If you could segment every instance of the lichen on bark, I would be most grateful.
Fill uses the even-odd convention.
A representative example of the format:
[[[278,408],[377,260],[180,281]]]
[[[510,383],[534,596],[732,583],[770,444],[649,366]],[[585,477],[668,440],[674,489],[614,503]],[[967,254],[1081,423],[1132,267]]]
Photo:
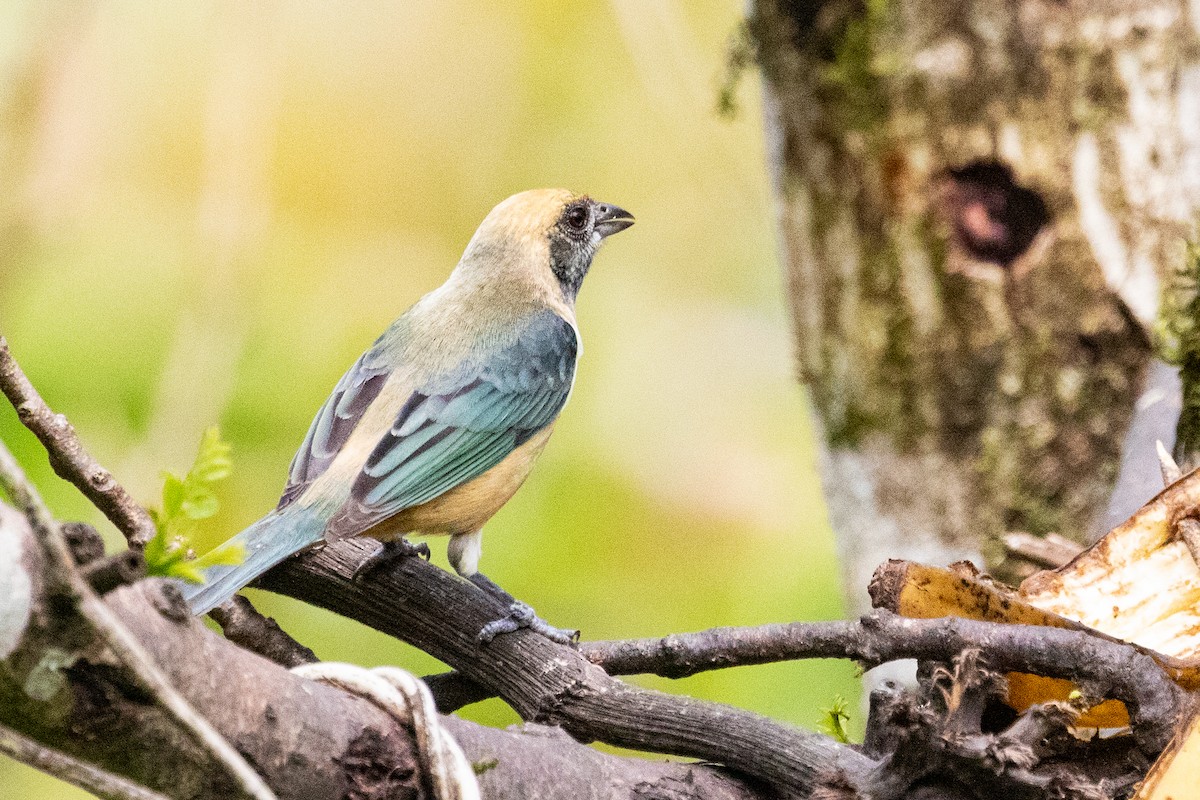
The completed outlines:
[[[1180,74],[1196,65],[1197,38],[1181,6],[1166,3],[1064,4],[1037,2],[940,4],[927,0],[798,3],[793,0],[759,0],[747,25],[766,84],[767,131],[801,374],[810,387],[826,450],[822,462],[831,515],[848,556],[869,561],[882,551],[864,538],[888,537],[895,555],[981,556],[1004,531],[1054,532],[1082,541],[1094,534],[1122,459],[1122,445],[1152,352],[1148,336],[1158,291],[1185,218],[1200,206],[1200,192],[1180,197],[1170,182],[1186,158],[1200,155],[1181,126],[1154,123],[1162,108],[1186,107]],[[851,564],[847,580],[859,584],[875,563]],[[1145,133],[1158,141],[1130,140],[1131,132]]]

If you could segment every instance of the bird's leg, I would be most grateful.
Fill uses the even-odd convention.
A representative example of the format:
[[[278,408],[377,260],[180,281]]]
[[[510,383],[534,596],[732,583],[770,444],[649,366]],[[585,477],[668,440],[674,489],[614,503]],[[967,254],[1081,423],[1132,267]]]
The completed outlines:
[[[517,600],[484,575],[477,571],[482,549],[482,531],[477,529],[471,532],[452,535],[448,547],[448,557],[451,564],[458,573],[489,595],[497,599],[510,609],[508,615],[486,624],[477,636],[481,644],[486,644],[497,636],[524,628],[528,628],[558,643],[569,644],[578,641],[579,631],[555,628],[539,618],[531,607]]]
[[[354,582],[358,582],[377,570],[400,559],[417,556],[421,557],[428,561],[431,555],[429,546],[424,542],[412,543],[401,536],[384,542],[378,542],[378,548],[356,568],[353,577]]]
[[[494,620],[483,627],[477,637],[481,644],[487,644],[498,635],[513,632],[522,628],[526,628],[560,644],[574,644],[579,640],[580,631],[556,628],[537,616],[532,607],[518,600],[481,573],[476,572],[467,579],[488,594],[508,606],[509,612],[507,616]]]

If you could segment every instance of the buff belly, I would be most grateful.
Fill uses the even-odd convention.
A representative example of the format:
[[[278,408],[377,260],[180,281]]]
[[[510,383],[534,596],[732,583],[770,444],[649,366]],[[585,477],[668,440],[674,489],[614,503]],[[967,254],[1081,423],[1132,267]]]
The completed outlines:
[[[551,432],[552,424],[540,431],[485,473],[423,504],[406,509],[368,530],[362,534],[385,541],[407,534],[444,535],[468,534],[477,531],[516,493],[531,471],[534,463],[544,448]]]

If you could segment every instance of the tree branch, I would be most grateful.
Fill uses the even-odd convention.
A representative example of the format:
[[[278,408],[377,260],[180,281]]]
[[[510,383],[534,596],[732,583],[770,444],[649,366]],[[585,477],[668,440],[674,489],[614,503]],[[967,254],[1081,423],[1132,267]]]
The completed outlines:
[[[102,601],[139,641],[185,698],[252,762],[283,800],[309,800],[314,797],[352,797],[358,800],[384,800],[400,796],[425,800],[413,732],[367,700],[303,678],[222,638],[191,616],[167,582],[149,580],[114,590]],[[29,615],[15,651],[4,650],[7,628],[0,632],[0,721],[68,757],[125,777],[181,800],[225,800],[237,791],[229,777],[204,750],[178,731],[168,714],[128,681],[79,623],[73,626],[36,586],[41,562],[36,552],[20,555],[34,544],[27,528],[3,523],[21,518],[0,504],[0,555],[11,555],[31,580],[33,604],[44,610]],[[489,800],[527,800],[530,786],[554,786],[558,795],[595,800],[627,800],[631,797],[670,797],[674,800],[767,800],[772,794],[708,766],[659,763],[600,754],[564,736],[545,735],[537,728],[518,733],[496,730],[450,718],[441,718],[478,769]],[[0,564],[0,596],[14,599],[12,573]],[[637,784],[672,786],[675,795],[633,794]]]
[[[261,778],[203,717],[195,711],[164,676],[140,644],[98,598],[75,568],[67,544],[50,512],[7,448],[0,441],[0,485],[24,510],[44,565],[42,576],[45,580],[47,593],[62,603],[76,608],[79,615],[125,667],[129,677],[137,687],[155,699],[181,728],[233,775],[242,793],[257,800],[274,800],[275,796]]]
[[[1084,548],[1078,544],[1054,533],[1038,536],[1025,532],[1015,531],[1004,534],[1001,538],[1006,554],[1022,559],[1038,569],[1056,569],[1061,568],[1082,552]]]
[[[993,669],[1024,672],[1088,682],[1097,692],[1121,699],[1131,706],[1136,730],[1148,751],[1157,752],[1166,744],[1188,703],[1186,695],[1152,657],[1136,646],[1075,630],[993,623],[957,618],[923,620],[904,618],[880,609],[856,621],[836,621],[719,628],[655,638],[580,643],[579,654],[611,675],[651,674],[676,679],[712,670],[809,658],[851,658],[870,666],[905,658],[947,662],[966,649],[980,650]],[[463,673],[451,672],[426,678],[441,710],[448,711],[495,695]]]
[[[226,638],[244,648],[288,668],[317,662],[318,658],[312,650],[295,640],[280,627],[275,620],[258,612],[248,600],[241,596],[236,596],[209,612],[212,619],[220,625]]]
[[[420,559],[406,559],[355,583],[354,570],[373,550],[366,542],[347,541],[292,558],[270,571],[258,582],[261,586],[340,613],[417,646],[498,694],[526,720],[557,725],[581,741],[596,740],[623,747],[716,761],[769,783],[786,795],[805,795],[837,775],[866,775],[873,763],[853,749],[822,736],[783,725],[747,711],[630,686],[611,677],[573,648],[556,644],[527,630],[499,637],[482,649],[475,637],[484,624],[506,613],[499,603],[468,582]]]
[[[43,746],[7,728],[0,726],[0,752],[16,760],[66,781],[106,800],[168,800],[165,796],[97,768],[92,765]]]
[[[617,728],[625,733],[615,737],[622,745],[671,752],[695,752],[699,756],[749,764],[756,763],[755,742],[779,736],[799,751],[799,759],[781,758],[778,770],[799,787],[812,787],[818,771],[825,771],[840,758],[866,762],[850,749],[823,737],[784,727],[747,712],[631,688],[610,679],[596,668],[589,667],[612,684],[609,689],[621,693],[630,693],[656,711],[649,717],[659,721],[658,729],[639,730],[630,720],[624,720]],[[0,383],[26,423],[46,445],[56,469],[65,463],[69,469],[59,472],[85,491],[96,504],[108,507],[106,499],[91,497],[99,465],[86,456],[64,417],[54,415],[37,394],[13,359],[5,341],[0,340]],[[575,720],[574,734],[588,739],[589,714],[595,699],[581,691],[573,696],[565,694],[552,701],[567,706],[577,704],[578,710],[565,713],[566,720]],[[727,717],[745,727],[750,739],[731,759],[726,751],[724,738],[713,735],[718,724]],[[692,704],[705,732],[701,741],[691,742],[692,734],[678,728],[677,715],[682,704]],[[124,509],[131,518],[146,516],[118,485],[115,495],[121,499],[118,509]],[[557,715],[529,714],[530,704],[543,702],[531,696],[526,705],[527,718],[550,718]],[[590,666],[576,657],[576,668]],[[102,483],[115,483],[107,472]],[[601,704],[596,710],[604,717],[605,707]],[[474,647],[473,633],[466,639]],[[254,638],[259,639],[265,628],[261,628]],[[435,611],[429,620],[436,620],[439,615]],[[533,663],[525,663],[527,670],[534,668]],[[607,727],[599,723],[596,732]]]
[[[1095,786],[1088,773],[1090,749],[1071,764],[1039,764],[1042,733],[1059,730],[1064,713],[1033,710],[998,735],[980,729],[985,702],[999,691],[999,672],[1020,671],[1075,680],[1089,697],[1114,696],[1127,702],[1140,750],[1152,757],[1166,742],[1188,698],[1147,654],[1132,646],[1073,630],[993,624],[960,619],[913,620],[878,611],[855,622],[806,623],[723,629],[644,640],[589,643],[576,650],[522,630],[480,648],[475,633],[506,610],[471,584],[415,558],[356,583],[353,573],[372,548],[351,540],[288,560],[260,579],[260,585],[338,612],[418,646],[461,672],[428,679],[444,696],[455,693],[459,702],[498,693],[527,720],[554,724],[578,739],[717,761],[767,783],[782,796],[899,796],[917,787],[958,797],[957,771],[1001,770],[995,783],[1028,792],[1048,787]],[[902,657],[956,665],[948,687],[936,675],[922,682],[922,698],[896,695],[890,706],[892,732],[861,751],[738,709],[628,686],[605,673],[652,672],[672,678],[728,666],[810,657],[852,658],[874,664]],[[313,788],[311,774],[296,785],[294,728],[262,730],[261,719],[280,719],[281,709],[305,704],[290,697],[261,707],[259,696],[279,689],[275,676],[264,684],[235,685],[252,668],[226,654],[208,659],[203,675],[185,672],[198,651],[220,641],[188,616],[174,585],[143,582],[114,591],[108,599],[161,659],[173,680],[272,780],[308,796]],[[166,694],[172,684],[144,678],[138,641],[114,620],[75,570],[54,522],[10,459],[0,469],[28,516],[45,551],[47,586],[77,603],[89,625],[131,668],[128,687],[160,698],[156,712],[188,722]],[[312,661],[313,655],[241,600],[219,612],[230,635],[286,664]],[[695,772],[664,774],[631,787],[633,797],[759,797],[760,789],[694,766]],[[595,767],[609,784],[584,783],[572,796],[596,797],[633,771],[623,762]],[[389,764],[382,789],[390,794],[397,766],[373,746],[357,763]],[[130,597],[137,596],[178,629],[157,630]],[[492,797],[530,785],[524,772],[486,790]],[[465,740],[511,735],[450,723]],[[503,739],[506,766],[535,750]],[[172,741],[172,756],[198,763],[182,742]],[[86,668],[77,692],[104,682]],[[359,715],[344,710],[338,719],[363,732]],[[76,735],[59,740],[65,747],[96,748]],[[1121,780],[1129,781],[1128,758],[1112,759]],[[577,750],[560,754],[575,767],[589,761]],[[251,702],[235,714],[211,703]],[[344,782],[350,757],[344,752],[335,777]],[[4,676],[0,673],[0,715],[14,711],[4,706]],[[327,740],[328,713],[291,722],[320,719]],[[940,691],[949,701],[944,712],[935,711]],[[198,629],[207,639],[189,642],[190,629]],[[546,786],[562,786],[562,775],[553,775]],[[706,780],[711,791],[689,793]],[[225,755],[202,735],[197,741]],[[239,659],[256,657],[234,647]],[[9,724],[30,721],[19,714]]]
[[[676,634],[662,638],[589,643],[586,653],[589,660],[617,674],[649,673],[671,678],[685,677],[705,670],[806,658],[851,658],[872,666],[899,659],[947,662],[966,650],[980,651],[990,668],[1005,672],[1025,672],[1088,683],[1096,692],[1123,700],[1130,708],[1135,732],[1147,752],[1156,753],[1164,747],[1190,703],[1185,691],[1177,686],[1153,658],[1135,646],[1082,631],[1039,626],[1002,624],[952,617],[933,619],[906,618],[878,609],[859,620],[718,628],[691,634]]]
[[[22,423],[39,439],[47,451],[52,466],[57,475],[76,486],[125,536],[131,547],[141,549],[154,537],[156,529],[148,514],[109,473],[87,452],[71,424],[63,415],[54,413],[36,390],[11,354],[6,338],[0,335],[0,390],[14,406]]]
[[[442,720],[475,765],[482,794],[488,800],[529,800],[533,798],[571,798],[577,800],[759,800],[778,798],[777,792],[714,764],[701,765],[614,756],[578,743],[559,728],[529,723],[515,729],[501,730],[479,725],[451,716]]]

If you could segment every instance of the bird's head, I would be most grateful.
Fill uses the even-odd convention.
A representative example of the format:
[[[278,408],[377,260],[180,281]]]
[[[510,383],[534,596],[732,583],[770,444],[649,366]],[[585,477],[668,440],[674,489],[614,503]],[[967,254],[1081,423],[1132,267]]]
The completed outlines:
[[[633,216],[619,207],[562,189],[537,189],[513,195],[496,206],[482,222],[467,248],[463,261],[510,261],[514,256],[541,269],[548,268],[566,298],[574,299],[597,251],[604,239],[631,226],[634,222]]]

